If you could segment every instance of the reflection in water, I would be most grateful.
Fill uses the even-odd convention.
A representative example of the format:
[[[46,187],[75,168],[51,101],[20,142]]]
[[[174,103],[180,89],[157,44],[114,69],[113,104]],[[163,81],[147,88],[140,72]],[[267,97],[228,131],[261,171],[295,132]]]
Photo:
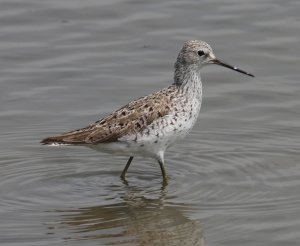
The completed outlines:
[[[202,226],[198,221],[193,221],[184,216],[184,212],[190,208],[177,204],[172,204],[164,205],[165,192],[163,190],[158,199],[149,199],[140,195],[136,197],[136,191],[129,191],[123,198],[123,202],[116,204],[83,208],[78,209],[75,215],[63,215],[63,224],[78,235],[71,238],[81,240],[90,240],[97,239],[106,245],[175,245],[183,245],[200,246],[205,245]]]

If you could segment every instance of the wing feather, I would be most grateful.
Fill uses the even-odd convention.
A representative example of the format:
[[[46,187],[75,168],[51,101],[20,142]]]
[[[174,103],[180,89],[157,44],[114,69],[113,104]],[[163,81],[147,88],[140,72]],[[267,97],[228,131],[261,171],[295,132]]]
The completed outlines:
[[[47,138],[42,141],[43,144],[59,143],[70,144],[92,144],[113,142],[126,135],[133,134],[141,131],[144,129],[154,121],[168,114],[170,110],[170,106],[173,97],[170,96],[174,90],[173,86],[170,87],[145,97],[140,98],[131,102],[123,107],[104,118],[84,128],[69,132],[56,136]]]

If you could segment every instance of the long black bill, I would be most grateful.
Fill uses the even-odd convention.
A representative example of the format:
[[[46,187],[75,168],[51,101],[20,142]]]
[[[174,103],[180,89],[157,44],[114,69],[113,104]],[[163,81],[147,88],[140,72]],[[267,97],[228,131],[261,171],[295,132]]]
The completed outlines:
[[[233,70],[249,76],[254,77],[255,77],[254,75],[247,72],[238,68],[238,67],[233,66],[226,63],[220,60],[216,59],[214,60],[213,61],[214,64],[220,65]]]

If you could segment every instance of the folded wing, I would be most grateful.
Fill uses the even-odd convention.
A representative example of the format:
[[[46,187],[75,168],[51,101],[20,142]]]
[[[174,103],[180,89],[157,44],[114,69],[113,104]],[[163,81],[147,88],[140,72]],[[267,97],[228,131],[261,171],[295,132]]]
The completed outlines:
[[[168,114],[170,110],[170,100],[172,100],[168,93],[171,88],[169,87],[165,89],[150,95],[133,101],[116,111],[104,118],[84,128],[68,132],[57,136],[49,137],[41,141],[42,144],[92,144],[113,142],[124,136],[140,132],[148,126],[154,121]]]

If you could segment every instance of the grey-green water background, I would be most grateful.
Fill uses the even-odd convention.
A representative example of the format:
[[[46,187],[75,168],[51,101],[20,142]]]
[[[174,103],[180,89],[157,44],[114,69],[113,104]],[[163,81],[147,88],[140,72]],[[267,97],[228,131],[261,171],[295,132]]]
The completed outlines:
[[[300,240],[300,75],[300,0],[276,0],[180,1],[92,0],[0,0],[0,245],[166,245],[297,246]],[[119,175],[126,162],[126,158],[111,156],[80,147],[56,148],[40,146],[39,141],[46,136],[82,127],[104,116],[133,99],[163,88],[172,82],[174,61],[184,40],[197,38],[209,42],[219,58],[255,74],[254,79],[217,66],[203,68],[204,94],[202,110],[197,124],[187,139],[171,148],[166,154],[166,167],[170,177],[170,184],[162,191],[159,166],[153,160],[135,158],[128,174],[128,185],[121,182]]]

